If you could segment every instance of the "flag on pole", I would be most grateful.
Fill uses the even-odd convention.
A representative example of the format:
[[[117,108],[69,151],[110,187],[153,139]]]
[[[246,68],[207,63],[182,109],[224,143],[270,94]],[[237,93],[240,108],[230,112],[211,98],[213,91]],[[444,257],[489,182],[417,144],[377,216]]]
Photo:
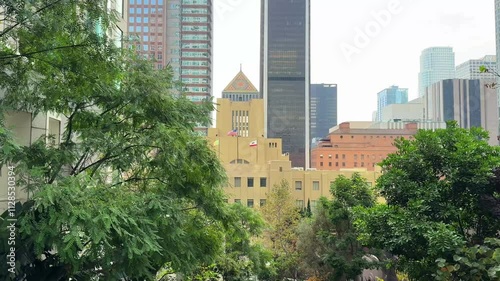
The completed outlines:
[[[250,142],[249,146],[252,147],[256,147],[257,145],[257,140],[253,140],[255,141]]]
[[[219,139],[218,139],[214,141],[213,146],[218,146],[220,142]]]
[[[233,130],[228,132],[227,135],[230,136],[238,136],[237,129],[233,129]]]

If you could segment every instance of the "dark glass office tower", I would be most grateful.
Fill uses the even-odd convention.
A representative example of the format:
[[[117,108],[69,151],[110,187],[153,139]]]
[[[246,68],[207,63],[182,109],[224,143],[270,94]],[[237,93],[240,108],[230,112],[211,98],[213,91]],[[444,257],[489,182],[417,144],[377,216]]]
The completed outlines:
[[[267,128],[266,135],[270,138],[282,138],[283,152],[289,153],[293,167],[309,167],[309,129],[309,117],[310,57],[310,0],[261,0],[261,91],[265,104],[265,111]]]
[[[323,138],[329,135],[329,129],[337,125],[337,84],[311,84],[310,113],[310,118],[311,130],[310,132],[311,138]]]

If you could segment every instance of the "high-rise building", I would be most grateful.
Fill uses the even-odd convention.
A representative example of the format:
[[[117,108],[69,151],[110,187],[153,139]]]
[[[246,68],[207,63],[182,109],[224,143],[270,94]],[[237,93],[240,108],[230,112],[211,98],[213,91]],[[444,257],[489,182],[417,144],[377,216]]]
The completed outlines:
[[[430,47],[422,51],[420,58],[419,89],[419,96],[423,95],[426,88],[432,84],[442,80],[455,78],[455,56],[452,47]]]
[[[382,109],[387,106],[393,104],[404,104],[408,102],[408,88],[400,88],[397,86],[392,86],[383,90],[377,94],[377,117],[376,121],[387,121],[382,119]]]
[[[166,46],[166,2],[165,0],[128,0],[128,18],[127,22],[128,30],[128,34],[136,48],[137,52],[146,58],[155,59],[157,68],[162,69],[166,64],[165,56]]]
[[[330,128],[337,125],[337,84],[311,84],[310,113],[310,120],[311,134],[310,132],[311,139],[324,137],[328,135]]]
[[[475,59],[469,60],[457,66],[456,67],[456,74],[455,78],[460,79],[497,79],[495,74],[497,70],[497,64],[495,55],[488,55],[479,59]],[[480,66],[484,66],[490,71],[486,73],[480,73]]]
[[[261,90],[265,105],[266,131],[266,136],[272,138],[281,138],[283,142],[283,151],[289,153],[293,166],[307,168],[309,164],[310,130],[309,126],[310,78],[310,0],[261,0]]]
[[[213,38],[212,0],[129,0],[128,32],[135,40],[136,50],[147,58],[156,59],[156,68],[161,69],[169,65],[174,70],[174,77],[184,85],[183,91],[192,102],[200,102],[212,96],[212,54]],[[206,128],[199,125],[199,133],[206,134]]]
[[[448,79],[435,83],[427,88],[422,99],[425,120],[431,120],[441,122],[455,120],[461,128],[481,127],[488,131],[490,135],[489,143],[492,145],[497,145],[498,125],[498,112],[496,90],[488,86],[495,80],[482,80],[476,79],[472,80],[464,79]]]

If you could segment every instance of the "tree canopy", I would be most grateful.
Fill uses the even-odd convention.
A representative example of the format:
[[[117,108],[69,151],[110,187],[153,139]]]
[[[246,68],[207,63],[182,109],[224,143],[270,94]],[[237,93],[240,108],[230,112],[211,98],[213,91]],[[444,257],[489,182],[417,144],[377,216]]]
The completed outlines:
[[[480,128],[460,129],[455,122],[449,122],[447,128],[434,131],[420,130],[412,141],[402,139],[396,140],[397,152],[388,156],[382,163],[383,173],[377,182],[376,188],[387,201],[386,205],[380,205],[366,209],[358,214],[357,226],[362,233],[361,238],[363,242],[378,248],[385,249],[398,256],[398,267],[407,272],[412,280],[431,280],[436,274],[436,258],[451,259],[457,250],[463,247],[483,244],[486,238],[498,237],[500,228],[500,219],[495,211],[498,207],[500,190],[496,170],[500,164],[500,147],[487,145],[488,133]]]
[[[29,146],[19,145],[2,118],[0,136],[4,145],[0,153],[0,163],[15,165],[18,186],[24,186],[32,195],[28,201],[17,205],[16,270],[19,280],[87,280],[98,277],[102,280],[136,280],[151,279],[166,262],[177,272],[188,272],[199,264],[210,264],[222,249],[221,229],[238,226],[237,219],[228,209],[221,186],[225,183],[225,173],[218,159],[205,140],[194,133],[194,126],[209,122],[208,117],[213,108],[211,101],[197,105],[173,91],[172,69],[154,70],[152,62],[135,57],[133,53],[116,46],[106,31],[113,27],[114,16],[108,14],[105,1],[58,0],[0,1],[8,27],[0,32],[0,87],[4,93],[0,101],[0,116],[15,111],[31,112],[33,117],[48,112],[60,115],[65,130],[60,140],[52,145],[43,137]],[[2,241],[8,235],[4,213],[0,235]],[[6,264],[1,263],[0,279],[8,280]],[[7,245],[1,244],[0,253],[4,257],[8,250]]]

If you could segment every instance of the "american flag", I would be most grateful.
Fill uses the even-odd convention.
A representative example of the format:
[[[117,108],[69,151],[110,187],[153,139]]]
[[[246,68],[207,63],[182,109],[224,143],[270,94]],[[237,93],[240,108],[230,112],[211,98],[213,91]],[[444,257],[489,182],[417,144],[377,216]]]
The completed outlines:
[[[238,136],[237,129],[233,129],[233,130],[228,132],[227,135],[230,136]]]

